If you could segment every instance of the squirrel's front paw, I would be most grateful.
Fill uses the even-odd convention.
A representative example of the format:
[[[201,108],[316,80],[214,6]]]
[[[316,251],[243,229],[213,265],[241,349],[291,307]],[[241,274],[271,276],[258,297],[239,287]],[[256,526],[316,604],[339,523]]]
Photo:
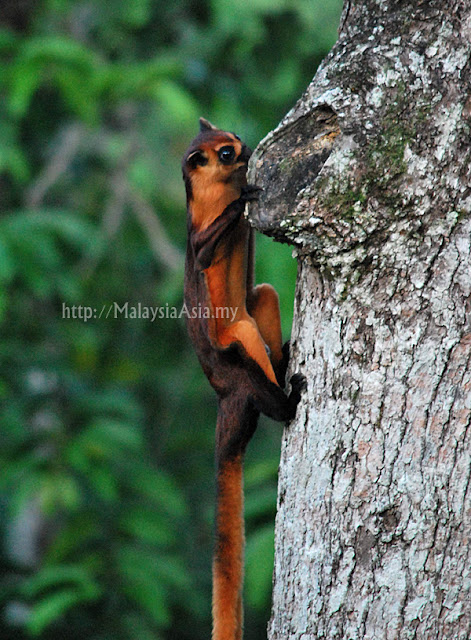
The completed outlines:
[[[301,398],[302,393],[307,389],[307,381],[304,375],[298,372],[291,376],[290,381],[291,388],[291,392],[289,398],[291,405],[295,408],[299,402]]]

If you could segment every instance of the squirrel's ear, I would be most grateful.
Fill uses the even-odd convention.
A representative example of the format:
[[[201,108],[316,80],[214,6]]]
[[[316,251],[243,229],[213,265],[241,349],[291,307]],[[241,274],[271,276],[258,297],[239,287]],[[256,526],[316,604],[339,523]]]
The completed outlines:
[[[217,131],[218,129],[210,122],[206,119],[200,116],[199,120],[200,128],[200,132],[211,130]]]

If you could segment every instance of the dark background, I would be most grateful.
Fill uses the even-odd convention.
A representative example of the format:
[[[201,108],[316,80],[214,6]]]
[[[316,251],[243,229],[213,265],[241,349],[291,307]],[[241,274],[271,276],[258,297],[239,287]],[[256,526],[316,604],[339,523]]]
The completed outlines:
[[[197,0],[48,0],[1,1],[0,13],[0,637],[84,640],[202,640],[210,637],[211,554],[213,523],[213,439],[216,409],[215,395],[201,372],[186,335],[183,319],[161,318],[154,321],[115,316],[113,303],[180,309],[186,224],[180,158],[197,131],[199,115],[237,133],[252,147],[278,122],[301,94],[335,39],[341,0]],[[246,580],[246,640],[264,637],[270,602],[277,473],[281,425],[263,420],[248,453],[246,476],[247,559]],[[285,337],[289,337],[296,267],[289,248],[258,237],[257,280],[273,282],[280,294]],[[98,315],[84,322],[85,306]]]

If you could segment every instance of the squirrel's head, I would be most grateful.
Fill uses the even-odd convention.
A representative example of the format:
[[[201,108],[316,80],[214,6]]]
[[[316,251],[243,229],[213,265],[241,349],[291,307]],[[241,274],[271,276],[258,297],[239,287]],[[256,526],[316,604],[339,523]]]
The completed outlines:
[[[200,118],[200,132],[190,145],[184,156],[182,164],[183,175],[187,188],[191,187],[190,194],[195,187],[204,188],[217,182],[231,184],[239,188],[246,183],[246,173],[251,151],[240,139],[236,134],[220,130],[204,118]]]

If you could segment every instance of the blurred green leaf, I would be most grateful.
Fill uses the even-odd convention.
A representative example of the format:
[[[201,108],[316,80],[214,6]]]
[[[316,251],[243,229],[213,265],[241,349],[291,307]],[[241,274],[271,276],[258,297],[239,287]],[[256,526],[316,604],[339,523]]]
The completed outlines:
[[[11,31],[4,28],[0,28],[0,53],[10,52],[17,41],[16,34]]]
[[[126,638],[137,638],[140,640],[158,640],[162,637],[156,634],[152,626],[140,615],[129,615],[123,617],[123,628]]]
[[[124,590],[128,597],[142,607],[157,625],[165,627],[170,624],[170,616],[167,599],[165,585],[162,581],[158,566],[156,562],[155,555],[146,551],[131,547],[122,547],[118,554],[118,566],[121,572]]]
[[[100,592],[94,578],[85,566],[80,565],[64,564],[60,565],[51,565],[43,568],[34,576],[26,581],[25,585],[22,591],[27,598],[37,597],[41,592],[52,588],[56,588],[60,585],[74,585],[77,591],[88,597],[95,597]]]
[[[12,256],[7,244],[4,239],[0,236],[0,280],[9,281],[12,277],[15,271],[15,268]]]
[[[259,490],[247,494],[245,502],[245,513],[248,520],[252,518],[260,517],[261,516],[274,514],[276,507],[276,499],[277,497],[276,486],[271,485],[265,489],[257,489]]]
[[[14,214],[4,215],[0,220],[0,232],[12,241],[39,233],[45,234],[45,236],[55,236],[71,244],[79,247],[87,243],[94,231],[92,226],[82,217],[75,213],[58,210],[51,210],[45,209],[40,211],[28,211],[18,210]]]
[[[58,563],[64,563],[74,554],[82,560],[81,552],[91,541],[98,538],[100,530],[98,521],[91,514],[81,511],[76,514],[71,515],[67,523],[61,530],[55,538],[54,543],[48,549],[45,558],[48,566],[65,566]],[[82,564],[78,565],[83,568]]]
[[[77,509],[80,504],[81,498],[79,489],[76,480],[70,475],[62,473],[60,474],[43,474],[41,485],[38,490],[38,495],[40,506],[45,513],[52,513],[57,509],[64,508],[73,511]]]
[[[2,148],[0,148],[0,172],[4,171],[10,173],[13,178],[22,184],[29,178],[29,168],[25,157],[21,150],[14,146],[8,146],[6,145]]]
[[[109,503],[116,503],[119,499],[119,486],[115,476],[110,469],[93,466],[87,471],[87,479],[97,498]]]
[[[274,546],[274,524],[269,524],[255,532],[248,538],[246,548],[246,596],[248,604],[257,609],[261,609],[270,601],[272,576],[273,570]]]
[[[186,505],[180,490],[169,475],[157,469],[150,469],[144,465],[140,465],[135,463],[127,476],[127,481],[128,485],[160,507],[168,514],[176,518],[181,518],[187,514]]]
[[[151,8],[151,0],[135,0],[131,3],[124,3],[123,12],[123,20],[128,23],[131,27],[136,28],[145,25],[150,16]]]
[[[99,593],[87,594],[71,589],[65,589],[54,593],[46,597],[33,606],[27,625],[29,632],[34,636],[40,635],[42,631],[62,616],[70,609],[82,603],[96,598]]]
[[[123,516],[120,522],[120,527],[122,531],[137,539],[140,539],[149,543],[163,546],[172,544],[174,542],[173,533],[170,527],[165,521],[162,514],[154,512],[148,508],[130,508]]]
[[[200,111],[198,106],[192,95],[178,84],[170,80],[167,80],[160,83],[156,92],[156,97],[160,104],[164,121],[177,121],[180,126],[190,126],[199,120]]]
[[[250,466],[245,473],[245,488],[248,490],[253,487],[258,487],[262,482],[271,481],[277,478],[279,462],[277,459],[269,458],[259,460]]]
[[[98,92],[115,100],[122,98],[145,97],[156,95],[163,82],[166,78],[181,75],[183,67],[178,55],[163,54],[150,61],[138,64],[114,64],[102,69],[100,73],[95,76],[94,81]]]
[[[10,110],[13,115],[20,117],[25,115],[34,93],[43,81],[56,82],[61,86],[64,92],[64,98],[71,108],[76,111],[79,116],[90,115],[80,110],[81,99],[77,102],[78,94],[70,95],[72,89],[70,79],[74,79],[81,86],[82,92],[88,95],[88,100],[92,99],[91,89],[94,75],[99,64],[97,57],[88,49],[80,43],[65,37],[57,36],[45,36],[24,41],[23,46],[19,49],[10,92]]]
[[[27,110],[32,97],[37,88],[40,84],[42,80],[41,70],[36,65],[19,62],[15,71],[9,97],[9,104],[10,112],[15,116],[23,116]]]

